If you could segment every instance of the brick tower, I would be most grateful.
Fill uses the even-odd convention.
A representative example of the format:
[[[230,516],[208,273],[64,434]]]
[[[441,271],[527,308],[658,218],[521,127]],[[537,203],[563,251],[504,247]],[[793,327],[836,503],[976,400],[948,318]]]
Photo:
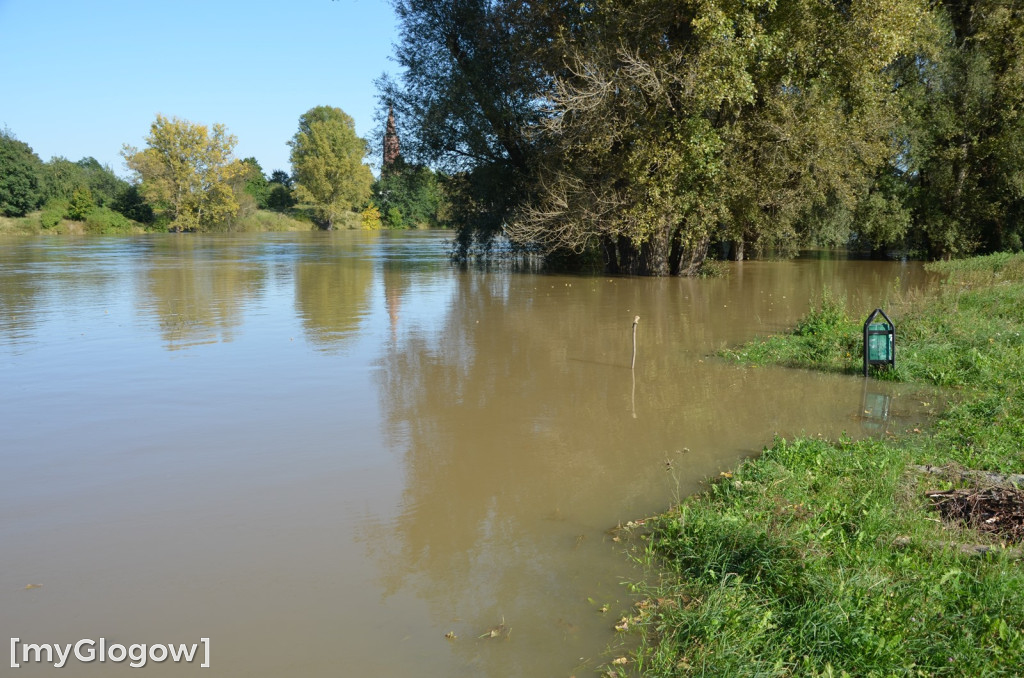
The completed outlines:
[[[383,149],[383,169],[387,169],[399,159],[400,153],[399,139],[396,129],[394,117],[393,107],[389,105],[389,111],[386,126]]]

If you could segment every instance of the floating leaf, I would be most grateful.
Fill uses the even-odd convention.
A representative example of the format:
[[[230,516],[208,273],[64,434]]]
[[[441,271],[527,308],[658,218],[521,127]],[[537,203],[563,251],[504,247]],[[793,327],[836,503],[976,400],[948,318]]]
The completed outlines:
[[[31,584],[31,583],[25,586],[25,590],[27,590],[40,588],[43,586],[40,584]]]
[[[457,638],[456,634],[452,631],[448,631],[450,632],[445,633],[444,637],[449,640],[453,640],[457,639]]]

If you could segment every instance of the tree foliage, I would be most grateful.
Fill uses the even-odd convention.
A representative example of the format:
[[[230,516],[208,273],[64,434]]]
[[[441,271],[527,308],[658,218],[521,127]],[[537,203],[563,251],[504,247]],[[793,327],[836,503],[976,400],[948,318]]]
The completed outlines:
[[[401,80],[380,80],[382,100],[395,107],[404,154],[410,161],[436,167],[452,179],[445,184],[453,219],[461,225],[459,240],[464,251],[475,238],[485,242],[500,232],[528,188],[539,143],[529,131],[545,114],[543,106],[553,73],[560,71],[561,36],[571,33],[586,5],[562,0],[393,0],[400,25],[400,40],[396,47],[396,61],[402,69]]]
[[[556,82],[550,115],[537,130],[553,147],[538,172],[539,190],[508,229],[513,238],[540,243],[547,249],[581,250],[599,244],[611,271],[659,275],[695,272],[713,239],[732,240],[740,252],[744,244],[785,246],[797,241],[800,217],[826,199],[852,207],[892,150],[890,135],[895,115],[883,70],[911,45],[923,7],[917,0],[892,0],[883,8],[863,3],[847,7],[813,0],[666,2],[642,0],[616,10],[611,3],[594,3],[593,37],[569,53],[573,68]]]
[[[267,187],[267,208],[272,210],[283,211],[295,205],[296,201],[293,195],[293,182],[291,176],[286,172],[282,170],[274,170],[271,174]]]
[[[917,248],[937,257],[966,254],[980,249],[1014,249],[1024,246],[1024,1],[821,0],[592,0],[581,3],[509,0],[394,0],[402,31],[397,60],[404,70],[400,80],[381,81],[382,100],[401,113],[403,151],[452,175],[447,185],[462,246],[503,233],[521,244],[553,253],[600,251],[610,271],[660,275],[693,272],[712,241],[728,243],[738,255],[767,248],[791,250],[814,242],[877,250],[895,246]]]
[[[11,217],[19,217],[37,208],[41,203],[43,195],[41,188],[42,163],[29,145],[16,139],[9,130],[0,130],[0,215]]]
[[[269,182],[264,174],[261,166],[255,157],[248,157],[241,161],[245,167],[245,171],[242,175],[244,179],[244,189],[245,193],[252,197],[257,208],[262,209],[268,209],[268,201],[271,189]]]
[[[1021,249],[1024,232],[1024,28],[1024,4],[1018,0],[976,0],[961,3],[949,0],[937,4],[930,16],[930,31],[919,53],[903,61],[895,74],[906,116],[906,125],[901,129],[908,150],[899,167],[912,191],[907,201],[913,210],[916,242],[933,257],[961,256],[980,250]]]
[[[239,207],[230,183],[245,172],[245,166],[231,156],[237,139],[218,123],[211,128],[176,118],[169,119],[158,114],[146,139],[148,147],[142,151],[126,145],[122,152],[128,166],[141,181],[139,191],[156,212],[168,220],[171,229],[177,231],[203,230],[235,214]]]
[[[55,157],[43,164],[41,173],[44,198],[47,204],[54,206],[67,206],[63,216],[76,221],[85,221],[95,208],[106,207],[117,209],[121,197],[130,187],[128,182],[116,176],[111,168],[100,164],[95,158],[87,157],[75,162],[70,161],[63,157]]]
[[[441,191],[438,176],[430,168],[420,165],[412,165],[399,158],[396,162],[384,169],[379,180],[373,185],[373,200],[382,215],[387,227],[393,229],[434,227],[439,225],[438,213],[441,205]]]
[[[317,219],[322,228],[331,229],[342,213],[361,210],[369,201],[373,179],[371,169],[362,162],[367,153],[367,143],[357,136],[353,119],[339,108],[319,106],[308,111],[300,117],[298,130],[289,143],[295,184],[294,192],[300,202],[308,202],[313,205]]]

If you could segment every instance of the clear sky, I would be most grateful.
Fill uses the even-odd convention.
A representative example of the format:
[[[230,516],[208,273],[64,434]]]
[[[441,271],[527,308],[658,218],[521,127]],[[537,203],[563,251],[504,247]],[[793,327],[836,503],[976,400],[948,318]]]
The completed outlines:
[[[267,174],[276,169],[290,170],[287,142],[297,130],[299,116],[316,105],[339,107],[354,118],[357,134],[367,139],[380,133],[376,78],[398,69],[389,58],[397,38],[395,14],[386,0],[0,0],[0,126],[28,145],[45,161],[60,155],[74,161],[90,155],[122,176],[129,174],[119,153],[125,143],[141,148],[157,113],[208,125],[222,123],[239,139],[234,153],[240,158],[255,156]],[[367,157],[376,173],[380,159]]]

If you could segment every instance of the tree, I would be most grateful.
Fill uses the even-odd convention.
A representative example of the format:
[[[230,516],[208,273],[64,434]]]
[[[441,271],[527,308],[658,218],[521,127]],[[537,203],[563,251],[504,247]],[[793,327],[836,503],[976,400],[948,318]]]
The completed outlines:
[[[84,221],[96,206],[93,196],[88,187],[80,186],[73,191],[65,216],[69,219],[79,221]]]
[[[1024,244],[1024,3],[1019,0],[972,0],[967,2],[948,0],[937,3],[930,16],[928,39],[919,52],[904,59],[892,75],[908,122],[901,131],[907,152],[892,166],[902,177],[910,193],[907,202],[913,210],[913,230],[917,244],[933,257],[963,256],[981,250],[1020,249]]]
[[[231,187],[231,181],[245,172],[243,164],[231,156],[237,140],[220,124],[213,125],[212,132],[206,126],[175,118],[170,119],[158,114],[146,139],[148,146],[144,151],[125,145],[122,152],[128,166],[141,181],[140,192],[153,207],[168,220],[172,231],[202,230],[236,213],[238,205]]]
[[[283,211],[295,205],[296,201],[293,195],[293,182],[291,176],[286,172],[282,170],[274,170],[271,174],[268,184],[267,208],[272,210]]]
[[[883,3],[821,3],[816,0],[665,2],[642,0],[625,5],[595,1],[587,39],[567,48],[572,68],[555,82],[551,116],[541,121],[536,134],[551,145],[539,173],[535,199],[511,221],[508,231],[513,239],[540,244],[546,251],[600,249],[609,271],[651,275],[695,273],[713,238],[733,241],[741,253],[745,243],[786,245],[798,241],[795,226],[802,215],[824,198],[852,205],[893,150],[891,139],[896,119],[883,70],[910,47],[923,7],[919,0],[893,0]]]
[[[83,158],[76,162],[72,162],[63,157],[54,157],[43,165],[43,183],[45,199],[67,202],[71,200],[76,191],[87,190],[96,206],[103,206],[113,204],[117,198],[128,186],[128,182],[116,176],[110,168],[102,165],[92,157]]]
[[[265,210],[268,206],[268,201],[270,190],[269,182],[267,180],[259,163],[255,157],[249,157],[240,161],[246,166],[246,170],[243,176],[245,180],[244,187],[244,191],[254,199],[257,208]]]
[[[299,129],[290,142],[296,198],[313,204],[317,220],[323,229],[332,229],[341,213],[359,211],[369,201],[373,176],[370,168],[362,162],[367,153],[367,143],[356,135],[353,119],[339,108],[319,106],[308,111],[299,118]]]
[[[11,217],[22,216],[38,207],[42,200],[41,179],[42,163],[29,145],[16,139],[9,130],[0,130],[0,215]]]
[[[293,190],[293,183],[291,175],[284,171],[279,169],[272,171],[269,182],[279,184],[289,190]]]
[[[563,52],[589,11],[589,4],[558,0],[393,0],[399,21],[400,39],[396,47],[396,60],[402,71],[400,80],[379,80],[382,101],[393,106],[399,122],[403,155],[412,162],[433,166],[451,178],[445,184],[453,222],[458,226],[459,253],[464,255],[474,243],[487,244],[502,228],[530,190],[538,145],[544,143],[530,132],[546,114],[544,107],[553,77],[563,69]]]
[[[438,226],[438,211],[441,199],[440,187],[437,175],[427,167],[409,164],[400,158],[383,171],[380,178],[373,186],[374,202],[384,216],[384,221],[390,229],[410,227],[417,228]]]
[[[154,221],[154,214],[152,206],[148,204],[142,196],[137,185],[127,183],[126,187],[119,193],[111,204],[111,208],[128,218],[138,222],[149,224]]]

